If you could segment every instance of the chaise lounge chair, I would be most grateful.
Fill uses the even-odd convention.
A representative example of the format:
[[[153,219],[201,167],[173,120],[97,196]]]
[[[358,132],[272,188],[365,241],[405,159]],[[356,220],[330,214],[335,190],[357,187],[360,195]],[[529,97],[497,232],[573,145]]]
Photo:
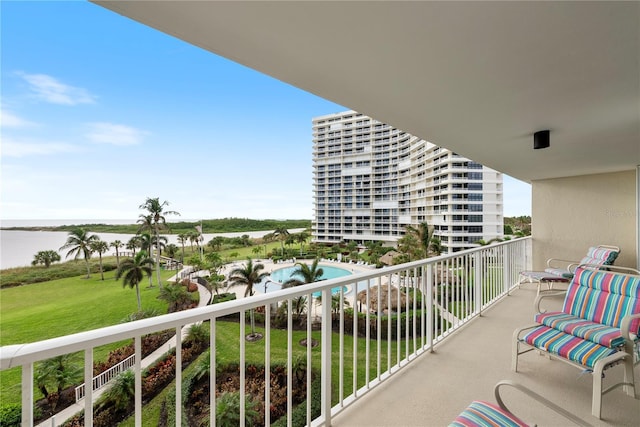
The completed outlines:
[[[498,405],[485,401],[473,401],[448,427],[493,427],[497,426],[506,427],[526,427],[533,424],[529,424],[520,419],[509,410],[504,403],[500,395],[500,388],[503,386],[510,386],[522,392],[548,408],[561,415],[575,424],[581,426],[589,426],[591,425],[545,398],[529,389],[519,384],[506,380],[504,380],[495,385],[494,393]]]
[[[537,283],[537,294],[540,293],[542,284],[547,284],[547,290],[553,290],[553,283],[569,283],[573,277],[575,270],[579,265],[588,266],[595,269],[608,265],[613,265],[620,252],[620,248],[616,246],[606,245],[599,245],[588,249],[586,256],[579,261],[568,260],[553,258],[547,259],[547,268],[543,271],[524,271],[520,272],[520,278],[518,285],[526,283]]]

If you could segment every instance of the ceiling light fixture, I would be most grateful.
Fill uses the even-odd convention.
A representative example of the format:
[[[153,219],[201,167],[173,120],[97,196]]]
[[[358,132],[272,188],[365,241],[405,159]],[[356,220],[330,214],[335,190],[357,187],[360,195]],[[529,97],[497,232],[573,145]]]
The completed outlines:
[[[534,149],[538,149],[547,148],[550,146],[550,130],[542,130],[534,133]]]

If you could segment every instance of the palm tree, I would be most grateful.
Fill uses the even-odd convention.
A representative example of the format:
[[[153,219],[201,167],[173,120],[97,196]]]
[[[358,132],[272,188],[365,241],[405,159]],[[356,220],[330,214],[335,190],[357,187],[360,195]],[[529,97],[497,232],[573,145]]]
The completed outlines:
[[[40,264],[45,265],[45,268],[49,268],[52,263],[56,262],[61,260],[61,258],[57,251],[53,250],[49,250],[45,251],[40,251],[34,255],[34,259],[31,264],[34,266]]]
[[[143,251],[147,253],[147,254],[151,254],[152,252],[153,243],[151,234],[147,233],[142,233],[137,236],[137,241],[140,248],[141,252]],[[153,287],[152,277],[149,275],[149,288]]]
[[[207,245],[211,246],[213,250],[219,251],[221,247],[224,243],[226,239],[222,236],[216,236],[210,240],[207,244]]]
[[[435,237],[432,237],[430,247],[433,254],[437,256],[441,255],[443,248],[441,241],[441,240]]]
[[[316,257],[311,266],[304,263],[298,262],[295,264],[299,267],[291,273],[290,279],[283,283],[282,287],[285,288],[307,284],[322,280],[321,278],[324,272],[322,268],[318,268],[318,260]],[[292,308],[296,316],[300,317],[304,311],[307,306],[307,298],[303,296],[292,299]],[[300,318],[302,323],[305,319]],[[300,278],[294,278],[294,276],[298,276]]]
[[[137,236],[138,238],[138,243],[141,250],[146,252],[151,255],[153,244],[153,237],[148,233],[142,233]]]
[[[413,234],[419,243],[422,250],[424,254],[424,257],[428,257],[431,244],[432,231],[426,221],[420,223],[417,227],[409,226],[411,225],[406,226],[406,234]]]
[[[192,252],[194,251],[193,246],[194,242],[198,244],[198,248],[199,246],[199,240],[200,236],[198,232],[196,231],[191,231],[187,233],[187,236],[190,242]]]
[[[116,240],[110,243],[110,247],[112,247],[115,249],[116,253],[117,266],[118,268],[120,263],[119,258],[119,249],[124,246],[124,243],[119,240]]]
[[[322,280],[321,278],[324,272],[322,268],[318,268],[318,260],[316,257],[310,267],[307,263],[298,262],[295,264],[299,267],[290,274],[291,278],[285,282],[282,286],[284,288],[298,286],[305,284],[311,283]],[[294,278],[294,276],[299,276],[299,278]]]
[[[253,264],[253,260],[251,258],[247,258],[247,263],[242,266],[231,271],[229,275],[229,286],[246,286],[244,297],[252,296],[254,293],[254,285],[261,283],[263,279],[267,277],[269,273],[261,271],[264,269],[264,265],[260,263]],[[251,334],[248,336],[253,338],[257,336],[255,332],[255,321],[253,308],[250,312],[251,326]]]
[[[216,406],[215,410],[216,418],[216,425],[220,427],[229,427],[241,425],[251,426],[256,425],[259,419],[259,414],[258,410],[260,405],[250,394],[245,394],[244,411],[244,424],[241,423],[240,410],[240,392],[223,392],[216,400]]]
[[[288,238],[286,237],[290,234],[287,229],[283,227],[279,227],[274,230],[272,234],[275,237],[280,241],[281,245],[281,253],[283,257],[284,255],[284,241]]]
[[[105,394],[105,402],[112,402],[117,410],[125,409],[134,402],[135,392],[135,374],[133,370],[129,369],[117,375],[111,386],[107,390]]]
[[[167,257],[174,259],[178,252],[178,248],[179,249],[175,244],[169,244],[165,246],[165,248]]]
[[[140,247],[140,239],[139,235],[137,235],[130,238],[125,247],[127,249],[132,251],[132,256],[135,257],[136,253],[136,249]]]
[[[178,311],[183,307],[193,301],[191,293],[187,291],[187,288],[178,283],[176,284],[168,284],[160,289],[157,298],[168,303],[168,312],[170,313]]]
[[[145,202],[139,208],[147,211],[152,220],[154,234],[155,236],[155,242],[159,242],[159,230],[167,227],[166,222],[165,215],[181,215],[175,211],[165,211],[164,208],[170,204],[167,201],[159,202],[159,198],[155,198],[147,198]],[[160,275],[160,266],[159,259],[160,253],[158,249],[156,253],[156,274],[158,286],[161,286]],[[142,218],[146,219],[145,215],[141,215]]]
[[[141,250],[135,257],[124,260],[116,272],[115,279],[118,280],[123,277],[123,287],[129,286],[131,288],[135,287],[137,297],[138,311],[142,311],[141,304],[139,285],[145,274],[149,277],[151,277],[153,270],[153,260],[149,257],[145,251]]]
[[[99,264],[100,268],[101,280],[104,280],[103,266],[102,259],[102,254],[108,251],[109,246],[107,242],[101,240],[97,240],[92,242],[91,241],[90,248],[93,252],[97,252],[99,255]]]
[[[296,239],[299,244],[300,242],[300,256],[302,256],[304,245],[310,236],[309,232],[306,230],[305,230],[297,234],[296,235]]]
[[[162,255],[163,250],[165,250],[168,240],[166,236],[158,236],[153,238],[153,247],[158,251],[159,255]]]
[[[186,233],[182,233],[177,235],[177,242],[181,244],[182,252],[182,262],[184,262],[184,248],[185,244],[188,240],[188,236]]]
[[[88,234],[88,232],[82,228],[75,228],[69,232],[66,243],[59,250],[69,249],[66,255],[67,259],[70,255],[74,255],[74,259],[78,259],[82,253],[82,255],[85,261],[87,272],[86,279],[90,278],[90,269],[89,260],[91,256],[91,243],[100,239],[97,234]]]
[[[78,383],[82,378],[83,371],[82,364],[79,363],[77,354],[64,354],[43,361],[37,365],[34,378],[35,384],[45,397],[54,410],[62,392],[67,386]]]

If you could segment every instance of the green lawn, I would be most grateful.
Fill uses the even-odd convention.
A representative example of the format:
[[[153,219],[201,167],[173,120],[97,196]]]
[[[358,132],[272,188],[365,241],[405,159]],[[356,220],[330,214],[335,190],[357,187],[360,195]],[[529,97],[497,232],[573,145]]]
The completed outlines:
[[[216,363],[222,365],[239,361],[239,347],[240,325],[234,322],[218,321],[216,325],[217,345]],[[271,329],[271,365],[286,365],[287,359],[287,331]],[[353,391],[353,337],[345,334],[344,341],[344,396],[350,395]],[[143,408],[143,419],[156,421],[159,417],[160,408],[164,399],[175,389],[175,380],[170,385]],[[333,404],[337,403],[339,392],[338,388],[339,384],[339,335],[334,333],[332,341],[332,364]],[[254,342],[245,342],[245,356],[247,364],[264,364],[265,339]],[[358,387],[362,387],[365,383],[366,375],[366,342],[365,338],[359,338],[358,343],[357,357],[358,361],[357,380]],[[306,338],[306,331],[293,331],[293,361],[298,357],[306,358],[306,347],[299,346],[299,341]],[[370,356],[371,364],[369,372],[370,380],[376,377],[377,370],[376,361],[377,349],[376,342],[371,339],[370,348]],[[321,345],[312,348],[312,367],[320,372],[321,352]],[[387,346],[387,341],[381,341],[381,362],[380,371],[384,372],[387,368],[386,352]],[[183,372],[183,379],[187,379],[198,362],[197,360]],[[118,426],[133,426],[134,417],[132,415]],[[392,365],[397,363],[396,354],[396,343],[392,342]],[[314,331],[311,336],[318,341],[322,338],[319,331]],[[401,346],[401,357],[406,357],[404,341]],[[264,328],[256,328],[257,331],[264,333]],[[249,333],[248,324],[245,333]],[[410,340],[410,349],[412,344]]]
[[[12,344],[33,342],[117,324],[128,315],[137,311],[137,306],[135,289],[123,288],[121,281],[114,281],[114,271],[105,273],[105,281],[100,280],[100,274],[93,274],[89,280],[82,276],[10,288],[0,289],[0,345],[4,346]],[[0,403],[20,403],[20,367],[0,372]],[[146,281],[140,288],[143,309],[156,309],[162,313],[166,313],[168,304],[156,298],[158,290],[157,285],[150,289]],[[109,351],[124,344],[114,343],[94,350],[94,360],[103,360]],[[160,274],[164,281],[175,273],[163,270]],[[38,399],[42,396],[35,389],[33,398]]]
[[[31,342],[98,328],[118,323],[129,314],[137,310],[135,290],[122,287],[121,282],[114,281],[112,272],[108,272],[103,282],[98,274],[93,274],[90,279],[79,277],[64,279],[0,290],[0,305],[2,309],[0,320],[0,342],[2,346],[16,343]],[[217,363],[227,363],[239,360],[239,323],[219,321],[217,329],[218,343]],[[0,372],[0,403],[20,403],[20,368]],[[287,331],[272,330],[271,341],[271,359],[274,364],[286,364]],[[353,337],[345,336],[344,365],[345,396],[352,393]],[[157,287],[148,289],[146,283],[140,287],[144,309],[156,308],[166,313],[166,304],[156,299]],[[246,344],[246,354],[247,362],[263,363],[265,340]],[[364,385],[365,375],[365,340],[361,338],[358,342],[358,386]],[[336,368],[332,372],[334,388],[334,402],[337,397],[338,373],[338,335],[334,334],[333,347],[333,363]],[[306,358],[306,349],[297,343],[307,335],[305,331],[295,331],[293,340],[294,346],[294,358],[299,355]],[[111,349],[119,347],[125,343],[115,343],[94,351],[94,360],[102,360]],[[376,344],[372,339],[370,377],[375,377],[377,369],[375,365]],[[312,350],[312,363],[315,368],[320,368],[320,345]],[[381,372],[387,368],[386,341],[382,343],[382,355]],[[249,247],[242,255],[254,257],[264,257],[252,253]],[[162,270],[164,281],[175,272]],[[392,349],[393,359],[390,364],[396,364],[395,342]],[[317,341],[321,338],[318,331],[312,334]],[[278,242],[268,244],[268,248],[280,246]],[[38,399],[42,396],[36,389],[34,399]],[[404,354],[405,344],[400,347]]]

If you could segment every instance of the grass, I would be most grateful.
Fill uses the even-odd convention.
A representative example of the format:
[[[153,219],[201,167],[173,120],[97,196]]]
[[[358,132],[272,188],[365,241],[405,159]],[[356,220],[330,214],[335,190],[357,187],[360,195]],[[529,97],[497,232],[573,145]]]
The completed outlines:
[[[218,321],[216,325],[217,347],[216,360],[217,364],[222,365],[239,361],[240,324],[234,322]],[[287,365],[287,347],[288,335],[286,330],[271,329],[271,365]],[[143,407],[143,419],[147,425],[157,425],[162,403],[175,388],[175,380],[162,391],[162,392]],[[353,336],[344,335],[344,358],[344,396],[350,395],[353,391]],[[264,358],[266,341],[263,339],[255,342],[245,342],[245,354],[246,364],[264,364]],[[357,388],[364,386],[366,379],[366,340],[358,337],[357,348]],[[307,337],[306,331],[294,331],[292,335],[293,351],[293,361],[298,357],[303,357],[306,361],[307,348],[299,345],[299,341]],[[339,396],[339,371],[338,367],[339,359],[336,355],[332,361],[333,404],[337,403]],[[376,364],[377,356],[377,343],[371,339],[370,348],[370,358],[372,362],[369,371],[369,379],[375,378],[378,368]],[[312,367],[319,371],[321,359],[321,345],[312,348]],[[387,341],[382,340],[381,345],[381,356],[380,371],[384,372],[388,366],[386,357]],[[187,380],[203,356],[201,356],[183,371],[183,387],[186,387]],[[332,354],[337,355],[340,351],[339,335],[334,333],[332,340]],[[134,415],[119,424],[120,427],[134,426]],[[392,365],[398,363],[396,351],[396,342],[392,342]],[[400,358],[406,357],[405,351],[407,346],[402,341]],[[321,338],[319,331],[314,331],[311,336],[319,342]],[[264,334],[264,328],[256,328],[256,331]],[[412,339],[408,347],[412,349]],[[245,333],[249,332],[248,328]]]
[[[95,272],[89,280],[80,276],[0,290],[0,299],[2,306],[2,316],[0,320],[0,345],[6,345],[23,342],[31,342],[93,329],[117,323],[127,315],[137,310],[135,290],[123,289],[121,284],[113,281],[114,271],[105,272],[105,281],[100,280],[100,275]],[[239,324],[219,322],[217,331],[218,337],[218,363],[227,363],[239,360]],[[0,372],[0,403],[20,403],[20,368]],[[353,337],[345,336],[344,359],[344,395],[350,395],[353,387]],[[287,331],[272,330],[271,341],[272,363],[286,363]],[[159,308],[162,312],[166,312],[166,304],[156,299],[157,287],[148,289],[146,283],[140,288],[144,309]],[[265,340],[246,344],[247,363],[263,363]],[[364,385],[366,376],[365,360],[366,342],[360,337],[357,344],[358,360],[357,387]],[[232,259],[264,258],[264,250],[253,254],[253,247],[227,249],[219,253],[226,259],[231,253],[238,252]],[[306,349],[298,345],[298,341],[306,337],[306,332],[295,331],[293,335],[294,357],[306,357]],[[394,364],[405,354],[395,355],[395,343],[391,362],[386,359],[386,342],[381,342],[382,348],[380,371],[387,370],[387,364]],[[125,343],[115,343],[94,350],[94,360],[101,360],[113,349]],[[372,379],[379,368],[375,364],[377,347],[372,339],[370,350],[373,362],[368,374]],[[320,346],[312,349],[312,363],[315,368],[320,368]],[[280,248],[279,242],[267,243],[267,251],[278,253]],[[332,371],[334,386],[334,393],[337,397],[338,369]],[[338,336],[334,334],[333,353],[339,354]],[[163,270],[163,281],[175,273]],[[90,316],[86,316],[87,307],[95,307]],[[313,336],[316,340],[320,339],[319,333],[314,331]],[[41,398],[36,389],[34,399]],[[186,246],[185,253],[191,252]],[[402,353],[406,347],[402,345]]]
[[[4,346],[12,344],[33,342],[117,324],[129,314],[137,311],[135,289],[123,288],[121,281],[114,281],[114,271],[105,273],[105,281],[100,280],[100,274],[93,274],[89,280],[81,276],[10,288],[0,289],[0,305],[3,313],[0,319],[0,345]],[[0,403],[20,403],[20,367],[0,372]],[[157,285],[150,289],[145,282],[140,288],[143,309],[156,309],[162,313],[166,313],[167,309],[166,303],[156,298],[158,291]],[[94,350],[94,361],[104,360],[109,351],[126,343],[114,343]],[[172,276],[175,272],[162,270],[161,277],[165,280]],[[36,400],[42,397],[37,389],[33,391]]]

